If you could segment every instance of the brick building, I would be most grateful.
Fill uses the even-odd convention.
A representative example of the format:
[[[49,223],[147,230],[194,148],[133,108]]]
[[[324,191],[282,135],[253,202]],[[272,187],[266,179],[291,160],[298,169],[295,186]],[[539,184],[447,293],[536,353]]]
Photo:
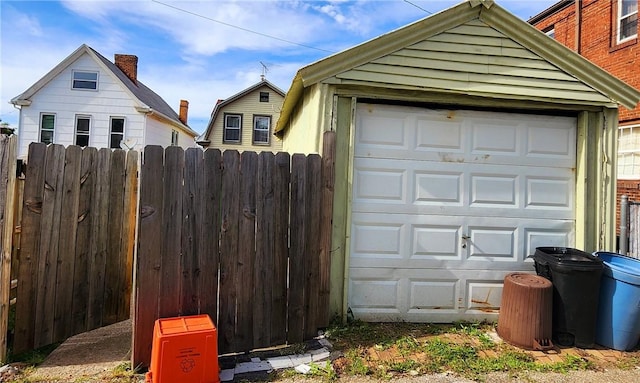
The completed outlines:
[[[564,45],[572,49],[591,61],[635,88],[640,89],[640,45],[638,41],[638,0],[562,0],[530,19],[529,23]],[[617,192],[619,201],[620,195],[627,194],[630,200],[640,202],[640,107],[630,110],[621,106],[619,111],[618,172]]]

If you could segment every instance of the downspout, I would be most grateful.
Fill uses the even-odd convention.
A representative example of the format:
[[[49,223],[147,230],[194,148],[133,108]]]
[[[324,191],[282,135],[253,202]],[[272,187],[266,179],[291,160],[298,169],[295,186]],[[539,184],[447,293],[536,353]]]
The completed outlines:
[[[579,55],[581,52],[581,4],[582,0],[575,0],[575,4],[576,10],[575,9],[576,18],[575,35],[576,33],[575,44],[575,49],[574,49]]]

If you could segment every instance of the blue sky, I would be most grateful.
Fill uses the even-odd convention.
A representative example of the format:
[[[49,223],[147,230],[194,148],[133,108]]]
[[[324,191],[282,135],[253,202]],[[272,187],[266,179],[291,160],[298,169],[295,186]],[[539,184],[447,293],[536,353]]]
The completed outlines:
[[[259,81],[265,63],[267,79],[287,92],[295,72],[303,66],[457,4],[461,0],[341,0],[325,1],[281,0],[223,1],[125,0],[68,0],[62,1],[0,0],[0,119],[16,128],[19,112],[8,101],[32,85],[82,44],[87,44],[112,61],[115,53],[133,54],[139,57],[137,78],[155,91],[177,111],[180,98],[190,101],[189,125],[199,133],[204,131],[212,109],[218,99],[224,99]],[[497,0],[498,4],[525,20],[554,4],[555,0]]]

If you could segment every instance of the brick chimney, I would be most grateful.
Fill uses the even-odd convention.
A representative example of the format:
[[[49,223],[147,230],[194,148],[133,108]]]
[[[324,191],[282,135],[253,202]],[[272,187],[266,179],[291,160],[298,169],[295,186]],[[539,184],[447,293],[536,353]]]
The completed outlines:
[[[179,119],[183,124],[187,125],[188,113],[189,102],[186,100],[181,100],[180,102],[179,115]]]
[[[137,85],[137,71],[138,57],[134,55],[120,54],[115,54],[114,59],[115,65],[122,70],[133,83]]]

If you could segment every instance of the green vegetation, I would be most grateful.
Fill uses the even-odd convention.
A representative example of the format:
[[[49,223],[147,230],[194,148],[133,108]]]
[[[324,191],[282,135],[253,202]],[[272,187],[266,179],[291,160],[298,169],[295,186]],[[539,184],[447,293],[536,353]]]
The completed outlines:
[[[596,365],[583,358],[569,354],[560,362],[543,364],[538,362],[530,355],[510,345],[494,342],[489,333],[494,331],[494,325],[485,323],[423,324],[391,323],[367,323],[355,321],[343,326],[336,325],[327,330],[327,335],[337,349],[343,352],[344,358],[334,362],[338,374],[355,375],[368,375],[381,379],[390,379],[397,375],[418,375],[431,373],[454,372],[469,379],[480,380],[490,372],[504,372],[514,375],[527,371],[554,372],[564,373],[573,370],[595,369]]]

